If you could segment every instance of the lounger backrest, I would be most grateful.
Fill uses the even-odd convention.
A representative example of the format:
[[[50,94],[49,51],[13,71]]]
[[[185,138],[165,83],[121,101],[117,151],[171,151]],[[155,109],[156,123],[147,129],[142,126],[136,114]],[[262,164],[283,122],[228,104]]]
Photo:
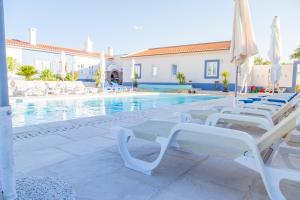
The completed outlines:
[[[295,106],[297,102],[297,99],[293,99],[293,100],[288,102],[281,107],[278,112],[276,112],[273,116],[273,118],[272,116],[274,122],[277,123],[278,119],[287,112]]]
[[[297,118],[300,117],[300,109],[295,110],[297,111],[292,112],[289,116],[285,118],[281,121],[279,123],[266,133],[260,138],[257,141],[258,146],[261,151],[262,151],[270,147],[274,144],[275,144],[282,138],[287,134],[289,133],[296,127],[297,123]]]

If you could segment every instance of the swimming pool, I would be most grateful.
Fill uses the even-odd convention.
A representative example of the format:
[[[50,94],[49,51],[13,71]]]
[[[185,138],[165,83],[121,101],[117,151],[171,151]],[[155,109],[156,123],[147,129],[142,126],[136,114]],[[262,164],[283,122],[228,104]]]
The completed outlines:
[[[152,95],[133,95],[124,97],[108,97],[72,99],[46,100],[33,101],[27,100],[17,99],[12,102],[13,116],[13,127],[19,127],[43,123],[74,119],[82,117],[86,117],[111,114],[128,111],[144,110],[154,108],[163,107],[169,105],[176,105],[203,101],[220,98],[221,97],[212,96],[177,94],[154,94]]]
[[[186,90],[190,90],[192,89],[192,85],[175,85],[157,84],[139,84],[138,87],[140,89],[148,91],[157,92],[173,92]]]

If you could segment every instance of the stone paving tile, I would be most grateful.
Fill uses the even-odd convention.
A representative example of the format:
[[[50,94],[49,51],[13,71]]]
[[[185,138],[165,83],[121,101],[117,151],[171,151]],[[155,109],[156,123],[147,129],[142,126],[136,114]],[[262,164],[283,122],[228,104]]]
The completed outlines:
[[[71,142],[71,140],[61,136],[53,134],[54,135],[49,135],[31,138],[27,140],[21,141],[16,141],[14,145],[14,148],[15,154],[22,154],[25,152],[43,149],[60,145],[65,144],[69,142]]]
[[[122,176],[118,173],[112,173],[107,175],[99,176],[94,177],[92,180],[76,190],[78,198],[86,198],[94,200],[104,199],[105,200],[118,200],[122,199],[135,200],[142,200],[149,199],[151,195],[153,195],[157,190],[150,186],[142,183],[137,180],[130,177]]]
[[[59,149],[72,154],[75,155],[82,155],[95,152],[96,151],[98,151],[107,147],[110,147],[117,144],[115,140],[108,139],[100,136],[95,136],[97,137],[91,137],[87,139],[79,141],[75,141],[65,144],[56,147]]]
[[[116,174],[119,174],[119,176],[124,176],[135,180],[143,184],[150,185],[150,186],[158,189],[166,187],[168,185],[173,182],[181,176],[186,173],[193,167],[201,162],[207,158],[205,156],[199,157],[199,160],[188,160],[181,157],[177,157],[170,154],[166,154],[159,165],[153,172],[151,176],[143,174],[139,172],[124,167],[117,171]],[[156,154],[152,154],[144,157],[143,160],[147,161],[154,160],[157,156]]]
[[[16,172],[26,173],[31,171],[37,169],[48,166],[52,164],[58,163],[65,160],[72,158],[73,156],[70,154],[57,149],[51,148],[45,148],[45,149],[28,152],[20,154],[16,154],[15,159]]]
[[[194,199],[213,200],[241,200],[245,194],[242,192],[222,185],[218,185],[211,182],[204,181],[197,177],[192,174],[186,174],[175,182],[171,184],[167,187],[163,188],[157,193],[152,196],[150,200],[165,200],[169,199],[176,200]]]
[[[189,174],[204,181],[210,182],[230,188],[244,192],[250,191],[251,186],[254,182],[255,178],[260,177],[257,173],[234,162],[234,161],[210,156],[210,157],[199,165],[192,169]]]
[[[112,174],[111,173],[124,167],[124,165],[122,161],[118,155],[113,153],[103,151],[99,151],[94,153],[68,160],[36,170],[29,173],[30,176],[47,176],[47,175],[51,176],[60,177],[70,183],[73,187],[79,188],[83,186],[89,182],[95,177]]]
[[[105,129],[93,127],[88,126],[86,127],[80,127],[63,132],[57,134],[67,138],[78,141],[81,141],[92,137],[104,135],[109,133],[109,131],[105,130]]]
[[[16,134],[25,132],[34,131],[39,131],[44,130],[44,129],[37,126],[26,126],[24,127],[17,127],[13,128],[13,133]]]

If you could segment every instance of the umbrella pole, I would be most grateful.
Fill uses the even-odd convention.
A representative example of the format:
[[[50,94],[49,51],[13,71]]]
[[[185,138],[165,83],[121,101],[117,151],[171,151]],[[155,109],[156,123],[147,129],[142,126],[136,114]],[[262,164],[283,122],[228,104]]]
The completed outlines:
[[[239,69],[239,65],[237,65],[236,70],[236,75],[235,88],[235,100],[237,98],[238,84],[238,77]]]
[[[12,118],[11,107],[9,106],[8,87],[7,76],[6,53],[5,38],[4,19],[4,15],[3,0],[0,0],[0,174],[2,190],[0,194],[0,199],[3,198],[6,200],[12,200],[17,198],[16,191],[16,185],[14,173],[13,143],[12,126]]]

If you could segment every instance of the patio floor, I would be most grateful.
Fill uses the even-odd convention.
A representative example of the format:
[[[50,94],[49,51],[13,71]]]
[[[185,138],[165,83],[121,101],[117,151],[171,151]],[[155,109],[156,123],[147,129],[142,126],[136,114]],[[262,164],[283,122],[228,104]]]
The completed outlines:
[[[154,117],[158,118],[171,119],[178,117],[174,112],[174,107],[147,111],[124,113],[114,116],[107,116],[87,118],[21,128],[15,128],[15,157],[17,177],[36,176],[50,176],[59,177],[71,184],[75,189],[78,200],[117,200],[121,199],[130,200],[160,200],[171,199],[175,200],[192,199],[217,200],[247,200],[268,199],[262,180],[257,173],[229,160],[203,155],[195,155],[177,151],[170,149],[152,176],[145,175],[126,168],[118,152],[115,134],[110,133],[110,128],[114,126],[129,126]],[[159,145],[136,140],[131,143],[130,148],[134,155],[147,160],[153,159],[159,151]],[[288,199],[299,199],[300,194],[299,190],[300,185],[295,183],[287,182],[281,185],[283,190],[287,195]],[[300,157],[290,156],[290,160],[294,168],[300,169]],[[177,111],[195,108],[195,105],[176,106]],[[276,157],[275,165],[284,166],[282,157]],[[202,109],[212,104],[203,103],[198,107]],[[217,100],[214,104],[224,105],[225,101]]]

